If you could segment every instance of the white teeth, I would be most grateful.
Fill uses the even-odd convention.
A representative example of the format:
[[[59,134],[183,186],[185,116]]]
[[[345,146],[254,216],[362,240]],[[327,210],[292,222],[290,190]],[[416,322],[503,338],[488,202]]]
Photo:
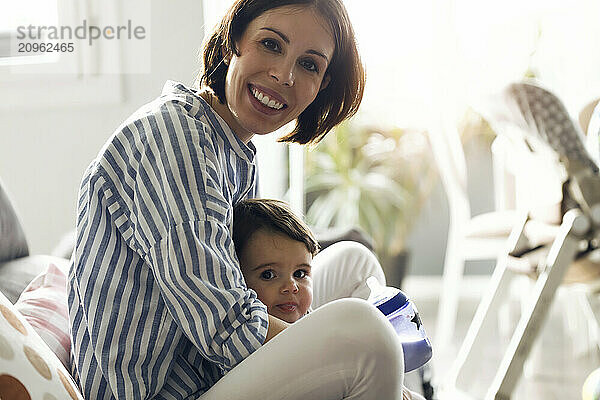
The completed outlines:
[[[282,108],[283,104],[271,99],[266,95],[265,95],[254,88],[252,88],[252,92],[255,98],[256,98],[262,103],[267,106],[278,110]]]

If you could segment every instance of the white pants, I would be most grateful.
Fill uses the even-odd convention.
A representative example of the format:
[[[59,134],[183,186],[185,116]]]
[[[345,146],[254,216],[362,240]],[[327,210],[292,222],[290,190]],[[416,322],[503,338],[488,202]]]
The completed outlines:
[[[339,400],[343,399],[362,400],[376,400],[424,399],[421,396],[407,391],[403,398],[403,385],[404,369],[402,348],[391,325],[379,311],[363,300],[344,298],[351,297],[367,298],[369,292],[365,282],[369,276],[375,276],[385,285],[385,278],[379,262],[373,254],[363,246],[354,242],[339,242],[329,247],[314,258],[312,270],[314,283],[313,312],[296,322],[252,354],[232,370],[199,399],[204,400]]]

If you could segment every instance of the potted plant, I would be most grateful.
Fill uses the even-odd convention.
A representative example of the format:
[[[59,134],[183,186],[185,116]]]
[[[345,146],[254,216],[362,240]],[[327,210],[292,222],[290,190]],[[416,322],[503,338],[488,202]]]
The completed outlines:
[[[405,241],[437,177],[426,133],[418,130],[394,128],[390,129],[379,129],[372,126],[362,125],[355,119],[337,126],[334,134],[329,135],[315,148],[308,152],[306,166],[306,187],[307,221],[317,229],[360,227],[373,238],[375,249],[390,283],[399,287],[406,272],[406,262]]]

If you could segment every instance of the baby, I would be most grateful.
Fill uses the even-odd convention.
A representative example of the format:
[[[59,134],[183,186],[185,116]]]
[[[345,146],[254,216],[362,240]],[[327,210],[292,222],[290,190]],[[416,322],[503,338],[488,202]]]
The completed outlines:
[[[267,307],[268,313],[289,323],[294,323],[309,312],[313,297],[313,282],[311,272],[311,262],[319,249],[319,245],[310,229],[290,208],[285,202],[268,199],[255,199],[240,201],[234,208],[233,239],[237,256],[247,285],[257,293],[258,297]],[[403,387],[403,400],[421,399],[425,400],[421,396]]]
[[[311,265],[312,259],[319,249],[319,245],[310,229],[290,208],[285,202],[268,199],[241,200],[234,208],[233,240],[243,274],[248,287],[256,291],[258,297],[267,307],[269,314],[289,323],[295,322],[309,311],[313,296]]]

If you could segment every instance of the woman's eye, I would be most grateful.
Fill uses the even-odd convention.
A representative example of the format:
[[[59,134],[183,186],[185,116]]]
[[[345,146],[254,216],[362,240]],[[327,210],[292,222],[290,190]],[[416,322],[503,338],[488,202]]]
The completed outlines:
[[[318,72],[318,67],[316,63],[314,61],[310,60],[302,60],[300,63],[302,67],[308,71],[313,72]]]
[[[276,40],[270,39],[265,39],[260,43],[267,49],[271,51],[277,52],[280,51],[280,47],[278,42]]]
[[[274,272],[271,270],[266,270],[261,273],[261,279],[268,280],[270,280],[274,278],[275,276]]]

